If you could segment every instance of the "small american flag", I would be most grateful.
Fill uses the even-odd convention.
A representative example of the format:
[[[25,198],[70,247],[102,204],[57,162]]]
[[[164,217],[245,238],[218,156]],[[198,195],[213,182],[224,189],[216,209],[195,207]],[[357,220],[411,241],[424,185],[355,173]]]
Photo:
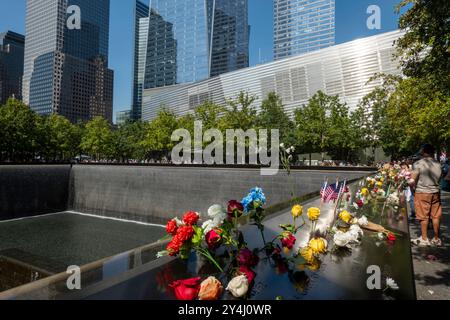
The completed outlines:
[[[337,183],[329,185],[326,184],[326,183],[322,186],[320,194],[321,194],[322,200],[326,203],[337,200],[346,183],[344,182],[341,183],[337,182]]]

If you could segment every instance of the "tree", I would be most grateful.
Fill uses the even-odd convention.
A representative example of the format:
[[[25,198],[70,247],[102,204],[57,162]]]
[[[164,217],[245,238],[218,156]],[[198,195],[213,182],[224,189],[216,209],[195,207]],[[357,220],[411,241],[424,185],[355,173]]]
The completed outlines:
[[[327,95],[321,91],[318,91],[308,102],[308,104],[295,110],[295,120],[297,140],[297,147],[301,152],[310,154],[310,164],[311,162],[311,154],[317,152],[322,153],[322,159],[324,156],[328,143],[328,132],[327,111],[330,110],[330,105],[337,101],[337,97],[332,97]]]
[[[145,136],[144,127],[143,123],[139,121],[133,122],[129,121],[120,126],[115,130],[112,131],[111,141],[110,148],[110,158],[113,159],[128,163],[131,160],[144,159],[144,153],[140,151],[139,143],[143,140]]]
[[[102,117],[95,117],[90,121],[86,124],[83,136],[81,140],[80,146],[83,152],[87,154],[97,160],[103,160],[108,158],[111,153],[110,146],[112,139],[112,135],[110,125],[107,120]]]
[[[145,133],[143,141],[141,141],[140,146],[144,148],[147,159],[156,159],[160,160],[164,158],[170,159],[170,153],[175,144],[171,139],[173,132],[179,127],[178,121],[174,113],[168,110],[163,108],[154,120],[145,125]]]
[[[330,109],[327,117],[328,127],[328,141],[327,152],[333,159],[349,161],[357,159],[355,152],[359,147],[357,139],[357,134],[354,130],[349,113],[349,109],[347,105],[339,102],[339,100],[334,100],[329,106]]]
[[[57,160],[61,161],[68,160],[72,158],[79,153],[80,136],[76,126],[72,124],[69,120],[62,116],[54,114],[46,117],[40,117],[38,123],[40,141],[39,146],[40,153],[46,160]]]
[[[37,115],[27,106],[21,102],[15,99],[9,99],[6,104],[0,107],[0,159],[15,161],[23,161],[34,160],[38,147]]]
[[[218,129],[220,125],[220,117],[226,112],[225,108],[216,104],[212,102],[207,101],[195,109],[194,120],[201,121],[205,130],[212,129]]]
[[[241,129],[245,131],[249,129],[255,128],[257,123],[257,113],[256,109],[252,107],[253,102],[257,99],[255,96],[251,96],[248,92],[241,91],[235,100],[230,99],[226,101],[229,108],[226,109],[224,115],[221,120],[219,125],[223,132],[227,129]]]
[[[401,16],[399,23],[400,28],[405,31],[405,35],[400,38],[397,42],[397,54],[401,61],[403,72],[406,76],[427,80],[429,86],[437,88],[446,95],[450,95],[450,52],[449,48],[450,38],[450,1],[446,0],[404,0],[397,6],[397,12],[400,12],[402,8],[412,5],[410,9]]]
[[[276,129],[280,131],[280,141],[286,145],[294,145],[293,136],[292,132],[294,127],[293,123],[285,111],[284,106],[281,99],[274,91],[268,94],[267,98],[262,101],[261,110],[258,115],[257,122],[257,126],[260,128],[269,130]]]

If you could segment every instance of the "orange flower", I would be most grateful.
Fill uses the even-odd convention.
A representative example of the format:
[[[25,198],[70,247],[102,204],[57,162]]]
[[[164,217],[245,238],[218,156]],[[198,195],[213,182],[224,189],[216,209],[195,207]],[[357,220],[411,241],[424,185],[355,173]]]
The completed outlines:
[[[208,278],[202,282],[200,287],[199,298],[201,300],[211,301],[218,300],[222,294],[223,290],[223,286],[222,286],[221,282],[214,277],[210,277]]]

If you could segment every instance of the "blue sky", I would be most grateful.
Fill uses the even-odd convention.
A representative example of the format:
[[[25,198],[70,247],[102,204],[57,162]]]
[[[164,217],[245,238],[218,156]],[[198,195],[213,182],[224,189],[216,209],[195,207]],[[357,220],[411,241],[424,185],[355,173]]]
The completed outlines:
[[[114,114],[120,110],[129,109],[131,104],[131,92],[133,33],[133,8],[134,0],[111,0],[110,50],[109,55],[110,67],[115,71],[114,98]],[[397,28],[398,17],[394,13],[393,7],[401,0],[336,0],[336,43],[342,43],[355,39],[393,30]],[[273,0],[249,0],[249,22],[251,26],[250,65],[273,61]],[[0,32],[8,30],[24,33],[25,29],[26,0],[0,0]],[[380,30],[367,30],[366,21],[369,16],[366,12],[368,5],[378,5],[381,10],[382,25]]]

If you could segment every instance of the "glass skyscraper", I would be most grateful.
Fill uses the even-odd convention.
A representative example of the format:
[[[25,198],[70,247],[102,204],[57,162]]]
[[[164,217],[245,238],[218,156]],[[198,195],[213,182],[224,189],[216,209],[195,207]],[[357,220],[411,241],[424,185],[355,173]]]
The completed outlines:
[[[134,16],[135,18],[134,41],[133,82],[132,95],[133,99],[132,104],[132,119],[139,120],[141,116],[142,94],[144,86],[145,69],[145,65],[147,50],[148,33],[149,23],[149,6],[138,0],[135,0]]]
[[[8,98],[13,97],[20,100],[22,95],[21,92],[23,71],[24,45],[25,37],[22,35],[14,32],[8,31],[0,34],[0,105],[6,102]]]
[[[102,116],[112,122],[113,76],[113,72],[108,67],[109,19],[110,0],[27,0],[25,59],[23,87],[23,100],[34,110],[40,114],[47,115],[55,113],[65,116],[73,122],[84,121],[91,119],[96,116]],[[72,16],[73,12],[67,13],[67,8],[73,5],[79,6],[81,13],[81,29],[69,29],[67,25],[68,18]]]
[[[147,17],[141,17],[145,10],[145,5],[137,0],[136,5],[136,22],[134,64],[133,116],[140,120],[143,89],[163,87],[178,84],[189,83],[206,79],[215,76],[249,66],[249,44],[248,5],[247,0],[151,0]]]
[[[317,50],[331,46],[335,44],[335,0],[274,0],[274,59],[277,60],[296,55]]]

